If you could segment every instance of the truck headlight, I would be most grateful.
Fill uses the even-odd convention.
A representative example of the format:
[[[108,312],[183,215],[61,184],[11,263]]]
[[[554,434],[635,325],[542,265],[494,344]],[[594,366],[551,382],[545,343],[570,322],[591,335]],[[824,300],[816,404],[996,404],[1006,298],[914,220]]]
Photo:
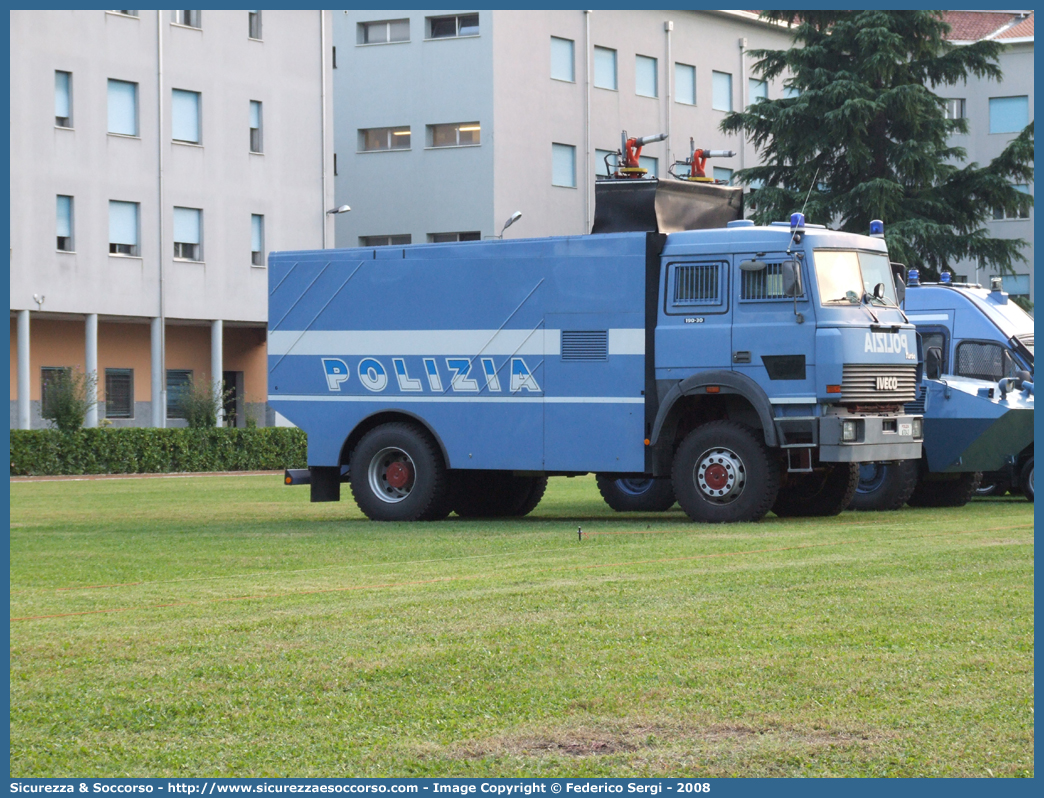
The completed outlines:
[[[856,420],[844,420],[842,430],[842,440],[848,442],[854,441],[857,439],[858,429],[858,425]]]
[[[917,417],[912,420],[912,436],[915,440],[923,437],[923,420],[921,417]]]

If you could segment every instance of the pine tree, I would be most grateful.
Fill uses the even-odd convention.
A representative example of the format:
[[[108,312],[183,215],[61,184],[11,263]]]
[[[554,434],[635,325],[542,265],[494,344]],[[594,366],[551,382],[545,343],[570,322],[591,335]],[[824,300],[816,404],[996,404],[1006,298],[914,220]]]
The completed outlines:
[[[754,72],[768,80],[783,75],[791,97],[762,101],[727,116],[720,127],[724,132],[748,134],[763,164],[737,172],[739,181],[756,186],[754,219],[760,223],[784,219],[804,205],[808,220],[851,232],[866,233],[871,219],[883,219],[891,259],[922,270],[922,278],[937,279],[940,270],[969,259],[1001,273],[1013,273],[1012,263],[1023,260],[1024,241],[991,237],[984,224],[998,208],[1011,215],[1026,212],[1034,200],[1012,184],[1029,184],[1033,178],[1033,123],[987,166],[966,162],[966,151],[949,143],[952,134],[968,132],[968,119],[946,119],[945,101],[932,91],[939,86],[951,86],[969,76],[1001,79],[997,58],[1002,46],[993,40],[955,47],[944,38],[949,29],[939,11],[763,11],[761,17],[791,25],[795,46],[788,50],[753,50]]]

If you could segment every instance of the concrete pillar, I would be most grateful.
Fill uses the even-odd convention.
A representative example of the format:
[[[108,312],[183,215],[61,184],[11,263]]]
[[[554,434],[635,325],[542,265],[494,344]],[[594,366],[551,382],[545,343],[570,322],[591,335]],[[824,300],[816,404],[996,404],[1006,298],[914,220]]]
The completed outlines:
[[[18,429],[31,429],[30,395],[30,310],[19,310],[17,320],[17,395]]]
[[[212,320],[211,331],[211,370],[213,389],[218,396],[222,396],[223,366],[223,320]],[[223,406],[219,406],[217,416],[217,426],[224,426],[224,415]]]
[[[165,427],[166,414],[163,387],[162,357],[163,337],[163,328],[162,321],[158,316],[151,319],[151,406],[151,426],[160,428]]]
[[[97,404],[99,383],[98,366],[98,314],[87,314],[85,326],[85,372],[88,378],[94,375],[93,388],[89,383],[87,397],[88,401],[93,403],[86,412],[84,424],[88,428],[94,428],[98,426],[98,408]]]

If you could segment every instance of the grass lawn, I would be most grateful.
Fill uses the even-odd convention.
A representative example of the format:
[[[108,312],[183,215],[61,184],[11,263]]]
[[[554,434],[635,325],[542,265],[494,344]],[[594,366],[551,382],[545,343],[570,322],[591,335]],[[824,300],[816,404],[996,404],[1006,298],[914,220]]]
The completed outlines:
[[[1020,499],[980,501],[956,510],[920,510],[722,526],[695,526],[681,513],[616,515],[601,502],[592,478],[553,479],[543,503],[526,519],[403,525],[366,522],[351,501],[310,505],[307,488],[284,488],[277,476],[11,483],[11,607],[10,764],[12,776],[799,776],[1033,776],[1033,505]]]

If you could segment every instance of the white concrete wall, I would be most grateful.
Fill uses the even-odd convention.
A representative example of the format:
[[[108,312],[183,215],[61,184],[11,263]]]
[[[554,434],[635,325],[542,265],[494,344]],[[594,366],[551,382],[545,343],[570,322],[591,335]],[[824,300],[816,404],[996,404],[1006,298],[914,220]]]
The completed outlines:
[[[145,317],[157,315],[159,260],[165,260],[166,314],[173,318],[265,322],[267,315],[267,269],[250,266],[251,213],[265,214],[265,251],[321,247],[324,212],[333,202],[332,178],[325,198],[322,193],[320,13],[313,11],[264,11],[262,41],[249,40],[247,11],[203,11],[200,31],[170,24],[170,11],[159,11],[163,53],[163,130],[158,122],[157,11],[141,11],[138,19],[97,11],[12,11],[11,21],[11,309],[36,308],[33,293],[46,295],[43,311]],[[108,255],[109,199],[140,202],[140,259]],[[107,135],[107,79],[138,82],[139,138]],[[202,92],[202,146],[171,143],[171,88]],[[173,261],[172,210],[175,205],[203,209],[203,263]],[[55,252],[55,195],[74,195],[75,254]],[[72,72],[73,130],[54,127],[54,70]],[[264,155],[249,154],[249,100],[263,102]],[[163,240],[160,253],[159,152],[164,156]],[[327,55],[327,129],[332,143],[331,71]],[[332,176],[332,145],[325,166]]]

